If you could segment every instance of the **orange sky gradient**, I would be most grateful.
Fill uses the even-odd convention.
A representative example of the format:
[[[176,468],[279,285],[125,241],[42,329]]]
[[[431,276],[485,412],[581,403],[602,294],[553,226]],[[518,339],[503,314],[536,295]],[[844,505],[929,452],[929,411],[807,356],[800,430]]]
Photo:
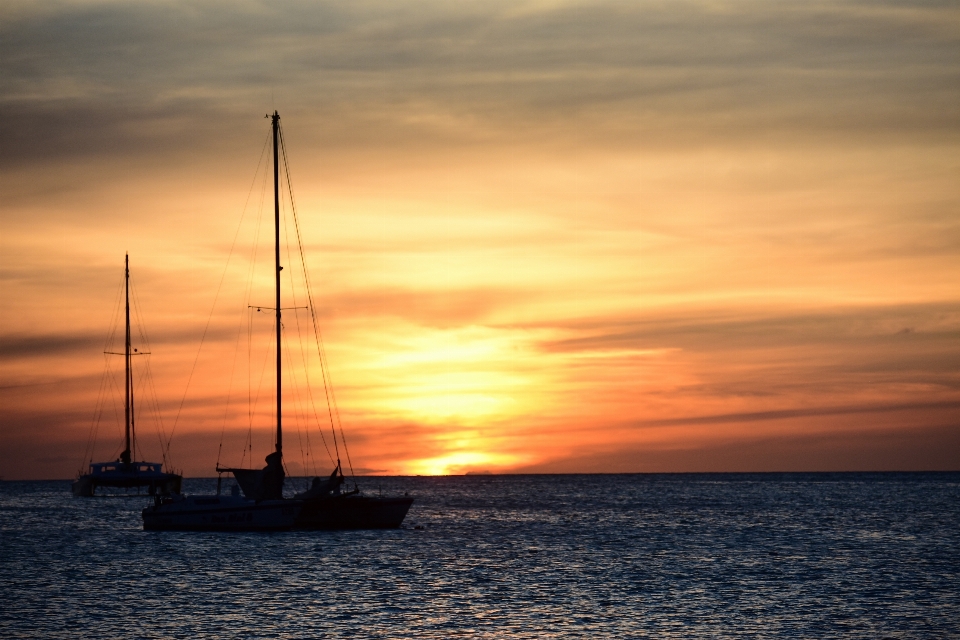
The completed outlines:
[[[5,3],[0,14],[0,472],[5,479],[69,478],[80,469],[94,414],[126,251],[150,343],[149,363],[164,431],[174,428],[170,460],[188,476],[212,476],[222,440],[221,464],[239,464],[248,428],[245,350],[238,351],[249,252],[261,191],[255,176],[273,109],[281,113],[297,204],[334,386],[356,474],[960,469],[960,28],[960,8],[944,3],[589,2],[193,4],[172,2]],[[297,419],[293,396],[284,449],[289,473],[330,473],[316,426]],[[256,462],[272,448],[270,402],[263,395],[253,423]],[[112,416],[99,425],[96,459],[116,454],[120,427]],[[142,455],[159,460],[158,428],[145,412],[139,429]],[[239,225],[238,247],[216,294]],[[270,305],[269,286],[255,298]]]

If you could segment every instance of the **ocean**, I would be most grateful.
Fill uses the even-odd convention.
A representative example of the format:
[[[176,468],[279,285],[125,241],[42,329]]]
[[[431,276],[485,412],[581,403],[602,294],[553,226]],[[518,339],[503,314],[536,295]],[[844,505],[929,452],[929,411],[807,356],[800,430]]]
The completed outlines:
[[[0,638],[725,638],[960,638],[960,473],[791,473],[785,474],[493,475],[479,476],[360,478],[361,489],[370,494],[410,493],[416,500],[400,530],[347,532],[224,533],[143,532],[139,512],[150,498],[72,498],[68,481],[0,482]],[[215,479],[186,479],[185,493],[213,492]]]

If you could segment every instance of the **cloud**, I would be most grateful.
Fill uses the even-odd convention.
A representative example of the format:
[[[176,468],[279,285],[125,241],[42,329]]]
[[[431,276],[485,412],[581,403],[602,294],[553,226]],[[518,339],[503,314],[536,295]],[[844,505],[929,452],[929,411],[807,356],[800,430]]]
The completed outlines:
[[[580,335],[542,344],[544,350],[557,352],[619,348],[659,348],[670,347],[701,350],[753,349],[817,344],[827,346],[857,342],[861,345],[897,344],[901,350],[904,346],[921,347],[931,341],[939,345],[951,344],[960,329],[960,304],[953,301],[916,304],[850,306],[777,314],[763,308],[718,309],[712,313],[706,309],[692,313],[687,309],[676,310],[651,310],[648,318],[641,319],[619,316],[608,318],[570,320],[559,326]],[[923,335],[919,341],[908,343],[901,342],[904,327],[910,327],[910,333]]]
[[[52,356],[73,357],[79,352],[98,353],[104,350],[104,334],[51,334],[39,335],[23,334],[10,334],[0,335],[0,356],[15,359],[23,359],[42,358]],[[176,330],[166,328],[151,334],[151,345],[188,345],[192,343],[199,345],[202,329]],[[235,340],[237,330],[232,327],[215,327],[206,332],[206,340],[211,342]],[[143,344],[140,336],[135,335],[136,349],[143,350]],[[120,346],[113,345],[106,348],[123,350],[122,335],[119,335]]]
[[[91,335],[51,335],[35,336],[14,334],[0,336],[0,357],[10,358],[41,357],[56,354],[66,355],[78,351],[88,351],[103,346],[103,337]]]
[[[907,411],[914,412],[960,408],[960,400],[953,401],[889,404],[881,404],[835,407],[821,407],[801,409],[792,409],[699,416],[643,421],[634,424],[638,427],[686,425],[715,425],[733,423],[766,422],[766,421],[825,416],[837,416],[853,414],[885,413]]]
[[[518,142],[581,147],[734,143],[780,136],[954,136],[958,128],[957,34],[944,26],[957,21],[957,8],[944,3],[866,3],[786,5],[755,2],[721,3],[558,3],[550,6],[489,3],[468,7],[429,2],[400,6],[386,2],[201,4],[165,3],[78,3],[33,9],[21,4],[6,9],[2,30],[2,115],[19,126],[3,128],[0,165],[109,154],[178,153],[187,139],[193,152],[231,137],[245,115],[282,103],[286,114],[320,122],[314,133],[329,148],[394,147],[407,153],[416,146]]]

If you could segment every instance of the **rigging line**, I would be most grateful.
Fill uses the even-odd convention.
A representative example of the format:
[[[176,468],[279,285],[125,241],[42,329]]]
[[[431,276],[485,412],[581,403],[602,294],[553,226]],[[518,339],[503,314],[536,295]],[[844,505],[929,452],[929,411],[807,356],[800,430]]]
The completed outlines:
[[[160,439],[162,460],[165,464],[166,457],[163,453],[163,443],[165,434],[160,435],[163,428],[159,408],[159,404],[156,398],[155,380],[149,362],[149,358],[146,358],[142,367],[144,371],[143,375],[144,381],[145,396],[141,394],[141,404],[146,403],[146,408],[153,412],[153,417],[159,441]]]
[[[292,181],[281,128],[279,132],[280,144],[283,156],[285,174],[295,225],[302,266],[309,304],[312,314],[315,337],[317,342],[324,382],[324,387],[328,402],[328,414],[331,410],[331,404],[336,417],[337,424],[340,428],[340,438],[343,443],[351,471],[351,476],[355,476],[351,458],[347,444],[334,391],[332,387],[332,381],[319,328],[313,300],[311,284],[302,245],[302,240],[292,187]],[[339,449],[333,423],[333,417],[330,416],[334,442],[339,462]]]
[[[110,377],[113,393],[112,395],[113,401],[112,405],[114,409],[115,423],[118,430],[118,439],[123,443],[124,437],[124,425],[121,424],[120,411],[117,405],[117,398],[124,396],[117,383],[115,374]],[[122,450],[122,445],[113,451],[116,455]]]
[[[256,406],[259,402],[259,398],[263,387],[263,379],[268,366],[268,363],[272,361],[271,356],[275,355],[274,347],[272,341],[270,341],[270,347],[266,350],[258,384],[257,391],[254,401],[254,413],[256,410]],[[248,441],[250,449],[251,463],[253,459],[252,448],[252,424],[248,436]],[[273,333],[275,333],[276,325],[276,320],[274,316],[274,320],[271,327]],[[275,414],[274,416],[274,425],[275,423]],[[247,454],[244,451],[244,456]]]
[[[98,436],[101,422],[104,418],[104,414],[106,407],[106,394],[109,393],[109,371],[106,371],[103,383],[103,395],[100,400],[99,407],[97,411],[93,434],[95,435],[89,452],[89,463],[92,464],[96,449],[96,440]]]
[[[173,435],[178,423],[189,388],[193,378],[202,348],[209,329],[212,318],[233,253],[246,211],[247,205],[258,175],[269,140],[269,136],[263,146],[254,179],[246,199],[240,221],[237,227],[224,269],[220,279],[210,313],[207,319],[201,339],[201,343],[189,375],[185,391],[180,403],[166,448],[169,450]]]
[[[318,350],[321,360],[321,369],[325,377],[325,390],[328,394],[328,408],[332,408],[331,425],[331,429],[336,437],[334,422],[334,415],[336,419],[336,424],[340,430],[340,439],[343,443],[345,452],[351,472],[351,476],[355,475],[341,420],[335,391],[330,378],[329,364],[326,356],[325,349],[319,329],[314,318],[314,326],[317,337]]]
[[[168,454],[164,447],[166,435],[162,420],[159,401],[157,394],[155,381],[150,363],[151,358],[147,357],[143,360],[141,376],[141,387],[138,395],[141,399],[141,421],[148,410],[154,411],[154,419],[160,446],[162,464],[167,464]],[[138,331],[143,349],[142,354],[149,355],[152,351],[143,316],[137,288],[136,288],[131,277],[131,296],[134,302],[134,314],[136,318]],[[139,450],[143,456],[142,450],[139,446],[139,442],[135,441],[135,448]]]
[[[142,406],[144,402],[143,398],[145,393],[144,388],[147,382],[147,367],[142,365],[138,382],[137,397],[141,398],[140,411],[141,412],[140,416],[141,422],[144,418],[143,414],[145,411],[144,407]],[[141,461],[145,459],[143,455],[142,449],[139,448],[139,441],[134,438],[133,445],[134,449],[133,453],[134,461],[136,461],[136,450],[140,450]],[[148,395],[146,401],[149,408],[149,397]],[[140,424],[140,422],[136,422],[136,424]]]
[[[260,375],[258,379],[256,391],[248,405],[248,416],[249,420],[247,437],[242,454],[240,465],[242,467],[247,455],[249,449],[250,458],[253,465],[252,431],[254,417],[256,413],[259,400],[263,386],[263,381],[267,368],[268,363],[272,361],[273,350],[274,346],[271,340],[268,348],[264,354],[264,359],[260,369]],[[248,348],[252,350],[252,317],[253,311],[248,309],[250,316],[248,327]],[[275,331],[275,319],[274,317],[271,326],[271,332]],[[248,381],[252,372],[248,370]]]
[[[88,431],[88,436],[80,466],[79,475],[82,475],[89,454],[91,464],[92,462],[92,443],[96,441],[94,435],[98,430],[98,426],[102,400],[105,384],[105,372],[101,374],[96,402]]]
[[[131,273],[130,280],[130,284],[131,298],[134,304],[134,316],[136,320],[137,330],[141,340],[144,351],[149,352],[152,350],[146,333],[146,329],[142,314],[138,292],[133,275]]]
[[[158,397],[150,363],[149,357],[144,360],[141,375],[141,386],[137,396],[145,399],[149,408],[151,398],[154,403],[156,425],[160,442],[162,462],[166,465],[169,452],[165,450],[164,445],[166,434],[162,421]],[[130,289],[138,333],[141,341],[141,345],[144,349],[143,353],[149,354],[152,350],[143,318],[142,308],[139,296],[139,291],[132,273],[130,277]],[[152,399],[148,392],[144,396],[144,388],[153,394]],[[135,441],[135,448],[139,448]],[[143,413],[143,408],[141,408],[141,416]]]
[[[301,362],[304,366],[304,373],[308,376],[306,369],[306,363],[303,358],[302,347],[302,336],[300,330],[299,315],[296,310],[298,306],[296,280],[292,268],[288,270],[287,278],[290,284],[290,292],[293,303],[293,311],[294,321],[297,330],[298,340],[301,345]],[[296,397],[298,401],[300,400],[296,377],[296,368],[292,366],[293,362],[285,327],[282,327],[283,332],[284,346],[287,354],[286,359],[287,367],[291,376]],[[289,230],[289,225],[287,222],[286,209],[281,201],[280,207],[284,214],[284,224],[283,228],[287,261],[287,265],[292,265],[293,261],[290,253]],[[301,456],[303,456],[302,445],[301,441]],[[299,424],[298,427],[298,438],[300,437],[299,432]]]
[[[337,419],[337,423],[340,429],[341,439],[343,443],[348,462],[351,472],[351,476],[355,477],[356,475],[352,465],[352,462],[345,436],[336,399],[335,390],[331,387],[331,396],[333,401],[334,411]]]
[[[102,375],[100,390],[94,412],[94,420],[91,426],[91,439],[89,443],[89,451],[85,449],[84,456],[90,455],[89,461],[92,463],[96,451],[100,425],[103,420],[107,405],[107,400],[113,390],[112,381],[113,374],[110,370],[108,357],[104,355],[104,371]]]
[[[97,398],[88,435],[88,439],[81,462],[81,466],[78,474],[82,476],[84,469],[84,463],[87,462],[89,454],[89,464],[92,464],[96,438],[99,428],[99,422],[102,415],[104,399],[103,398],[109,372],[105,363],[104,370],[101,376],[100,384]],[[104,356],[106,362],[108,356]]]
[[[157,436],[160,440],[160,461],[168,470],[172,465],[166,451],[163,450],[163,443],[167,436],[167,429],[163,425],[163,418],[160,407],[160,399],[157,393],[156,383],[154,385],[153,373],[148,364],[147,368],[150,376],[150,388],[153,392],[153,406],[157,416]]]
[[[288,372],[290,368],[290,358],[288,341],[286,339],[285,324],[281,321],[280,326],[280,330],[282,337],[281,341],[277,346],[278,350],[285,347],[287,351],[287,357],[286,361]],[[281,457],[281,461],[284,471],[287,476],[291,476],[287,462],[286,457]],[[277,395],[282,393],[282,389],[278,386],[276,390]],[[302,442],[300,444],[301,458],[303,453]],[[296,390],[296,382],[294,379],[292,387]],[[289,387],[290,385],[290,377],[286,378]],[[298,440],[300,430],[298,425]]]
[[[254,282],[259,244],[259,239],[263,224],[264,205],[266,197],[269,168],[265,165],[261,187],[257,221],[246,280],[246,287],[244,291],[244,312],[247,323],[247,392],[248,398],[247,407],[248,429],[247,438],[244,444],[241,465],[245,459],[248,446],[249,446],[252,462],[252,432],[254,409],[252,374],[253,311],[250,307]]]
[[[251,410],[252,394],[252,382],[251,378],[252,366],[251,339],[252,311],[248,306],[245,313],[246,343],[246,368],[245,370],[247,382],[247,405],[246,409],[248,428],[248,438],[252,431],[252,414]],[[222,448],[225,431],[225,424],[221,434],[218,452],[218,465],[221,457],[220,452]],[[246,441],[244,441],[243,450],[245,454],[246,448]],[[244,457],[242,455],[241,460],[241,468]]]
[[[124,394],[120,389],[116,379],[120,372],[111,372],[109,379],[111,393],[109,394],[112,401],[111,405],[113,409],[115,424],[118,432],[116,437],[122,444],[124,437],[124,426],[121,419],[121,410],[118,406],[118,397],[122,398]],[[121,443],[114,451],[110,458],[111,460],[122,450],[123,446]]]
[[[307,457],[311,457],[312,445],[309,438],[309,430],[305,428],[307,412],[304,407],[303,397],[301,393],[301,385],[297,375],[297,367],[293,367],[293,360],[289,342],[286,338],[286,333],[284,330],[285,346],[287,356],[288,370],[293,389],[294,400],[298,409],[297,417],[298,439],[300,443],[302,462],[305,475],[308,469],[305,464],[301,428],[305,434],[307,445]],[[307,393],[308,397],[310,392],[308,368],[304,355],[303,343],[298,314],[294,313],[301,358],[300,358],[303,369]],[[316,476],[316,467],[314,463],[313,469]]]
[[[299,314],[294,311],[294,316],[300,353],[300,360],[303,366],[306,390],[313,412],[314,420],[318,423],[316,408],[313,396],[313,388],[311,383],[307,352],[304,347],[303,334]],[[297,295],[296,279],[291,268],[289,276],[290,286],[294,309],[299,308],[300,304]],[[286,249],[288,264],[295,264],[290,250],[291,244],[289,237],[289,224],[285,224],[284,228]],[[320,431],[323,443],[328,456],[333,464],[335,463],[321,429]],[[292,189],[290,189],[289,175],[288,171],[286,172],[288,189],[290,191],[291,209],[293,208],[292,197]],[[306,433],[308,451],[312,451],[312,446],[309,439],[309,429]],[[307,414],[301,403],[301,410],[303,417]],[[288,344],[288,361],[292,362]],[[298,242],[298,248],[302,251],[302,247]],[[316,468],[313,469],[316,475]],[[294,370],[293,375],[297,375]]]
[[[308,395],[311,404],[312,412],[319,433],[326,452],[331,462],[335,464],[336,462],[328,446],[323,430],[320,426],[320,422],[313,391],[312,385],[309,380],[309,373],[307,373]],[[326,389],[326,381],[325,376],[323,377],[325,389]],[[321,372],[323,372],[323,363],[321,359]],[[313,315],[313,311],[311,307],[311,315]],[[334,440],[335,447],[336,449],[337,444]],[[304,355],[304,360],[306,360],[305,353]],[[328,415],[329,413],[329,405],[328,407]]]
[[[309,275],[306,265],[298,218],[289,167],[289,163],[286,155],[281,128],[280,135],[280,142],[287,188],[289,195],[295,230],[308,303],[311,314],[315,336],[317,335],[317,327]],[[322,429],[319,425],[319,419],[312,385],[309,380],[309,370],[305,367],[308,389],[308,395],[321,439],[328,456],[332,463],[336,463],[331,453]],[[324,373],[324,363],[322,357],[320,361],[323,382],[326,394],[327,382],[327,377]],[[337,449],[337,460],[339,455],[335,431],[333,432],[335,449]],[[333,429],[333,420],[328,400],[328,413]],[[299,316],[297,316],[298,330],[299,332]],[[287,245],[289,258],[289,239]],[[307,357],[302,354],[305,363]],[[300,350],[303,351],[302,341]]]
[[[328,411],[332,408],[331,425],[331,430],[334,431],[334,438],[336,438],[336,433],[334,429],[334,415],[336,419],[336,424],[340,430],[340,439],[343,443],[348,462],[351,472],[351,476],[355,476],[352,463],[342,424],[336,396],[335,388],[333,387],[329,365],[320,331],[317,322],[316,316],[314,314],[314,328],[317,340],[318,351],[321,361],[321,370],[324,375],[324,383],[325,393],[327,393]]]
[[[109,347],[105,348],[105,353],[116,350],[114,346],[118,339],[118,333],[122,324],[126,324],[120,320],[124,317],[124,293],[126,286],[126,272],[121,276],[118,289],[112,325],[112,331],[109,338]],[[111,404],[114,411],[115,424],[119,431],[119,440],[123,441],[124,426],[120,419],[120,410],[117,404],[119,398],[125,396],[125,391],[120,391],[116,378],[120,372],[111,372],[109,379],[111,390],[110,396],[112,400]],[[112,459],[123,449],[118,446],[110,457]],[[105,357],[110,361],[115,361],[106,354]]]
[[[95,450],[96,437],[99,430],[99,421],[102,414],[102,406],[104,393],[109,372],[109,358],[104,354],[104,367],[102,372],[98,394],[84,451],[79,474],[82,475],[84,468],[84,464],[87,460],[89,454],[89,463],[92,463]],[[111,340],[116,330],[116,317],[122,295],[125,278],[121,277],[114,298],[114,317],[106,333],[103,350],[104,353],[110,349]]]
[[[232,363],[230,381],[224,409],[220,439],[218,447],[218,455],[215,467],[219,468],[221,458],[222,448],[226,424],[229,412],[230,404],[232,393],[233,381],[235,377],[237,354],[240,337],[240,329],[242,329],[242,320],[241,325],[238,329],[236,346],[234,352],[234,357]]]
[[[355,475],[352,465],[352,461],[350,455],[343,428],[335,392],[330,376],[329,365],[326,355],[325,349],[319,329],[316,325],[316,318],[315,321],[315,331],[317,335],[318,351],[321,358],[321,367],[322,371],[325,375],[325,391],[328,391],[328,407],[332,407],[332,412],[336,419],[336,423],[340,430],[340,438],[343,443],[348,462],[351,472],[351,476]],[[334,429],[333,419],[331,416],[331,429]],[[334,437],[337,435],[334,430]]]
[[[140,308],[137,293],[133,280],[129,275],[128,269],[128,277],[130,280],[130,297],[133,303],[133,314],[142,347],[147,342],[144,336],[143,317]],[[138,445],[136,425],[138,424],[135,414],[136,406],[132,404],[131,419],[131,429],[132,449],[133,460],[136,461]],[[134,396],[141,397],[143,378],[144,371],[140,371],[140,378],[141,388],[131,395],[131,404]],[[132,392],[137,383],[131,378]],[[140,407],[142,416],[143,413],[143,407]],[[149,347],[144,350],[149,353]],[[141,451],[141,460],[142,458],[142,449]],[[130,377],[133,378],[132,372]],[[134,352],[138,351],[134,348]]]
[[[332,381],[329,374],[318,323],[317,315],[312,293],[312,287],[306,263],[295,200],[293,193],[289,167],[281,127],[280,134],[280,145],[283,158],[286,181],[290,199],[304,279],[311,315],[315,338],[317,344],[325,395],[327,403],[328,413],[337,458],[339,462],[339,450],[334,423],[333,407],[331,401]],[[326,442],[322,430],[319,430],[325,446]],[[341,424],[341,439],[344,439],[345,451],[346,445]],[[336,417],[339,423],[339,412]]]
[[[236,368],[240,342],[244,322],[244,315],[241,314],[238,321],[233,359],[232,361],[227,396],[225,405],[220,438],[218,449],[218,456],[215,468],[219,468],[221,457],[223,441],[228,414],[229,412],[233,386],[236,375]]]
[[[241,460],[241,467],[246,454],[247,442],[252,442],[253,408],[252,359],[252,326],[253,310],[248,307],[246,313],[247,327],[247,393],[248,397],[247,408],[248,428],[247,439],[244,443],[243,454]]]
[[[302,427],[303,405],[299,386],[296,375],[296,367],[292,366],[292,357],[290,348],[285,329],[285,325],[281,325],[283,336],[283,346],[286,352],[287,371],[289,375],[288,380],[290,380],[294,399],[294,403],[298,406],[299,410],[294,416],[294,422],[297,427],[298,442],[301,456],[301,464],[305,476],[307,472],[307,467],[305,461],[302,433]]]
[[[121,324],[120,320],[123,316],[124,304],[123,304],[125,284],[125,276],[121,276],[115,299],[114,308],[114,312],[111,323],[111,328],[104,346],[104,352],[115,351],[118,349],[113,348],[117,338],[117,333]]]
[[[155,378],[152,373],[152,368],[148,357],[145,366],[149,380],[148,390],[152,392],[152,396],[148,396],[148,403],[152,398],[153,404],[153,408],[155,412],[158,438],[160,439],[160,447],[162,462],[164,466],[168,466],[168,458],[163,449],[163,443],[166,437],[165,429],[163,424],[160,405],[158,395],[156,391]]]
[[[316,420],[316,411],[306,354],[304,347],[299,314],[294,313],[300,351],[300,357],[303,368],[307,395],[313,408],[313,415]],[[308,452],[312,449],[309,438],[309,429],[305,428],[304,418],[306,413],[299,387],[295,386],[295,396],[299,409],[300,420],[297,424],[298,428],[298,441],[300,442],[302,462],[305,475],[307,470],[303,455],[301,429],[306,433]],[[289,174],[289,165],[286,155],[282,137],[282,130],[278,130],[278,135],[280,146],[283,151],[284,173],[287,183],[291,209],[296,223],[295,204]],[[294,308],[298,307],[296,279],[291,268],[289,275],[291,294],[293,298]],[[290,252],[289,229],[289,224],[285,224],[284,229],[288,264],[292,266],[294,262]],[[288,356],[288,362],[293,363],[288,340],[286,344]],[[332,461],[328,447],[321,431],[321,435],[325,450]],[[311,457],[314,475],[317,473],[315,458]],[[291,366],[292,375],[296,383],[296,373]],[[301,264],[303,261],[302,246],[298,245],[301,251]]]
[[[91,426],[92,438],[89,442],[90,464],[96,451],[96,440],[98,436],[100,423],[102,418],[107,395],[109,395],[108,389],[113,378],[110,368],[110,358],[104,354],[104,371],[102,382],[103,393],[99,411],[95,409],[96,422]],[[125,276],[121,276],[115,293],[113,306],[114,312],[104,344],[103,354],[111,350],[111,346],[115,339],[123,306],[122,303],[125,280]],[[85,448],[85,458],[88,452]],[[116,407],[114,403],[114,411]]]
[[[311,468],[314,476],[318,475],[315,456],[312,456],[312,444],[310,440],[310,430],[308,427],[309,419],[300,385],[295,386],[295,401],[298,408],[298,419],[297,423],[298,431],[298,438],[301,438],[301,429],[302,431],[302,436],[306,441],[306,457],[311,458]],[[307,397],[309,398],[311,392],[307,376],[303,375],[307,382]],[[300,342],[301,352],[303,352],[302,341],[302,334],[297,333]],[[304,470],[304,474],[308,475],[308,469],[303,459]],[[301,443],[301,453],[302,459],[304,454]],[[296,379],[296,371],[291,375]],[[306,371],[306,364],[304,361],[304,371]]]

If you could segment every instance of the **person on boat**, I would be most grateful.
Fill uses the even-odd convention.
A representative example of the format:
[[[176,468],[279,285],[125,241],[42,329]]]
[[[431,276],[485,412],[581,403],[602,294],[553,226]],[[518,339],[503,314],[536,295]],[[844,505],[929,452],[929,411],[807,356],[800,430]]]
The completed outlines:
[[[341,485],[345,482],[338,465],[328,478],[315,477],[310,488],[306,491],[296,494],[294,498],[303,499],[308,499],[339,495]]]

